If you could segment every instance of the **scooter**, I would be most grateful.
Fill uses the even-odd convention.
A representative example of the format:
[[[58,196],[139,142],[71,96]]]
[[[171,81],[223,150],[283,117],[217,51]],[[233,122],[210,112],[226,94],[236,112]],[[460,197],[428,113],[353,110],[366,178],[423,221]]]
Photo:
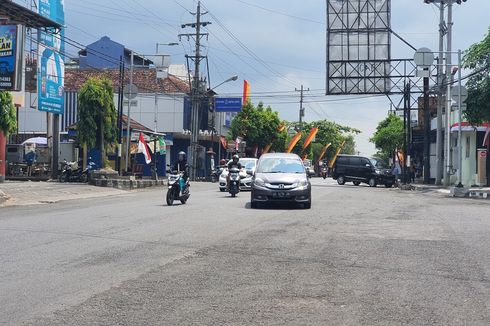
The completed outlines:
[[[90,172],[97,169],[95,168],[97,167],[95,163],[91,161],[91,159],[89,156],[89,161],[86,168],[83,170],[80,176],[80,182],[85,183],[89,181],[90,179]]]
[[[321,169],[321,175],[323,179],[326,179],[327,175],[327,166],[325,165],[323,165]]]
[[[185,172],[171,171],[166,171],[169,173],[168,178],[168,189],[166,197],[167,206],[171,206],[175,200],[180,200],[181,204],[185,204],[190,196],[190,190],[189,192],[190,184],[189,180],[185,181],[183,176]],[[183,186],[182,194],[180,194],[180,190]]]
[[[240,192],[240,182],[241,178],[240,173],[240,169],[236,168],[231,168],[229,171],[229,192],[233,198],[234,197]]]

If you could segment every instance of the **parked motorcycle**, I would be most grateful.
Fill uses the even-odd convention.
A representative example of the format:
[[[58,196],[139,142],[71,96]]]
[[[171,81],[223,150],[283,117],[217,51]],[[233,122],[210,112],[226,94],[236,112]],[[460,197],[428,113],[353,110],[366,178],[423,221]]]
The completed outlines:
[[[58,182],[80,182],[84,183],[88,182],[91,171],[96,169],[96,165],[89,157],[89,162],[86,168],[82,169],[80,166],[80,162],[78,161],[69,162],[65,160],[63,161],[60,174],[58,177]]]
[[[236,168],[231,168],[229,171],[229,192],[233,198],[234,197],[240,192],[240,181],[242,177],[240,175],[240,169]]]
[[[184,172],[172,171],[166,171],[169,173],[168,178],[168,189],[167,193],[166,198],[167,205],[171,206],[175,200],[180,200],[181,204],[185,204],[190,196],[190,189],[189,191],[190,185],[189,180],[184,180]],[[180,191],[183,186],[182,194]]]
[[[224,169],[223,167],[217,167],[219,168],[215,168],[211,173],[211,182],[215,183],[218,182],[220,176]]]
[[[79,163],[76,161],[70,162],[65,159],[62,164],[61,171],[60,175],[58,177],[58,181],[61,182],[78,182],[81,180],[82,176],[82,172],[83,172],[81,168],[79,168]]]

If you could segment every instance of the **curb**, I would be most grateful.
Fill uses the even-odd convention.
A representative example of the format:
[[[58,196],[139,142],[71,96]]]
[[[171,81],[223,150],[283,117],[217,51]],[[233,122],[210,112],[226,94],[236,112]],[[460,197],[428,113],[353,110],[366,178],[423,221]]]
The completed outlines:
[[[161,186],[167,186],[167,179],[157,180],[144,180],[146,179],[139,180],[117,179],[94,179],[89,183],[95,186],[102,187],[110,187],[125,190],[130,190],[150,187]]]
[[[0,205],[7,201],[9,198],[1,189],[0,192]]]

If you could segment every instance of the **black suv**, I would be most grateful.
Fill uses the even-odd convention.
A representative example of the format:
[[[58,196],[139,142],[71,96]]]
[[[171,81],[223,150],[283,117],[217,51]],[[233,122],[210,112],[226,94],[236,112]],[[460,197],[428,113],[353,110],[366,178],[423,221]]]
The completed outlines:
[[[374,187],[379,184],[383,184],[388,188],[392,187],[395,182],[395,178],[390,169],[383,168],[380,162],[375,159],[367,157],[351,155],[339,155],[337,158],[333,167],[332,174],[333,179],[337,180],[338,184],[342,186],[346,182],[352,181],[354,185],[358,185],[362,182],[367,183],[370,187]]]

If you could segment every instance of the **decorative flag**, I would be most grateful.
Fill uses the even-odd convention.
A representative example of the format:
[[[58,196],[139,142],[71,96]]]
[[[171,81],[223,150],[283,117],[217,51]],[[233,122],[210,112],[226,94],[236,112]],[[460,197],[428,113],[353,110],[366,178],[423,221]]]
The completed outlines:
[[[239,145],[242,141],[242,138],[241,137],[237,137],[235,140],[236,147],[236,151],[238,151],[239,147]]]
[[[278,132],[282,132],[286,127],[286,125],[285,124],[281,124],[278,129]]]
[[[147,165],[148,164],[151,162],[151,156],[147,145],[141,132],[139,136],[138,149],[138,153],[143,153]]]
[[[264,154],[268,153],[272,145],[273,144],[267,144],[264,148],[262,152],[262,154]]]
[[[248,80],[244,80],[243,87],[243,99],[242,104],[244,107],[249,99],[250,87]]]
[[[303,145],[303,149],[306,149],[312,141],[316,135],[318,131],[318,128],[312,128],[309,134],[305,140]]]
[[[286,152],[286,153],[290,153],[294,147],[298,142],[301,138],[302,135],[301,132],[298,132],[291,140],[288,145]]]
[[[221,136],[220,135],[220,140],[221,144],[224,149],[227,149],[227,141],[225,137]]]
[[[331,143],[328,143],[323,149],[317,161],[317,164],[322,160],[326,153],[328,148],[331,146]]]
[[[159,153],[162,155],[166,154],[166,145],[165,141],[163,137],[160,137],[159,140],[159,147],[160,145]]]
[[[338,155],[339,155],[345,144],[345,140],[344,140],[341,145],[337,150],[336,154],[334,156],[329,165],[329,168],[332,168],[336,160]]]
[[[308,154],[304,154],[302,158],[303,161],[307,159],[308,158]]]
[[[490,143],[490,126],[488,126],[486,130],[483,142],[483,146],[487,146],[488,147]]]

